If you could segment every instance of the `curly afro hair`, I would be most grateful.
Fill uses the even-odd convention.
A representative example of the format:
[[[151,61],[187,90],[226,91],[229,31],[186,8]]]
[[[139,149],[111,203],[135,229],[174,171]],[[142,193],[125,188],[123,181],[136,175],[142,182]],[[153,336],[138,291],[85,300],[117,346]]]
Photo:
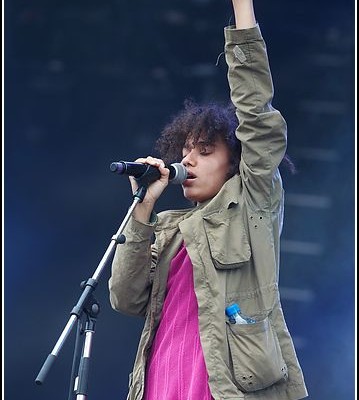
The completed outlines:
[[[182,158],[182,151],[185,146],[187,140],[190,138],[194,146],[201,140],[209,144],[213,144],[218,140],[224,140],[230,150],[231,158],[230,162],[231,166],[229,177],[238,172],[241,150],[241,144],[235,135],[235,131],[238,125],[238,121],[233,104],[226,105],[222,105],[218,103],[211,103],[203,105],[199,105],[192,100],[188,99],[184,101],[184,109],[179,112],[163,129],[160,136],[156,142],[156,149],[165,163],[179,162]]]

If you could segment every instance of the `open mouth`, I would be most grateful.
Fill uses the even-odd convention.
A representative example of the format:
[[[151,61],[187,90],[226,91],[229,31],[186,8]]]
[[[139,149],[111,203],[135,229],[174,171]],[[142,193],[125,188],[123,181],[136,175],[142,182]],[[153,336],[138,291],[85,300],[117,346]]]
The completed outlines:
[[[196,177],[195,175],[188,171],[186,179],[183,183],[184,188],[185,187],[191,185],[191,183]]]
[[[190,172],[188,172],[187,177],[186,179],[191,180],[191,179],[195,179],[197,177],[195,175]]]

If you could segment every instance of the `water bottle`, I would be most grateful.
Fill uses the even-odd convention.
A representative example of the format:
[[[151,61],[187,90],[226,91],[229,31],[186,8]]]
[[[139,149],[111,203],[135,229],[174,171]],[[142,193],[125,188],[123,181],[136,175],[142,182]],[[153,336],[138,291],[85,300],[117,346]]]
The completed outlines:
[[[238,304],[235,303],[231,305],[226,307],[225,312],[228,317],[230,323],[233,324],[244,324],[255,323],[255,320],[242,314],[240,308]]]

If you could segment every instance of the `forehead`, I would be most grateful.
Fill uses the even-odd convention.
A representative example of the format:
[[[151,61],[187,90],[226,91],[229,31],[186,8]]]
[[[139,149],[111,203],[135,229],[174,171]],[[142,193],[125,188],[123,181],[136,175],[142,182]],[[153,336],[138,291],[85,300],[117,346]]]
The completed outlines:
[[[187,137],[185,142],[183,146],[184,149],[191,149],[195,147],[211,146],[215,146],[218,142],[222,141],[222,138],[216,137],[218,138],[209,138],[204,136],[194,137],[193,135],[189,134]]]

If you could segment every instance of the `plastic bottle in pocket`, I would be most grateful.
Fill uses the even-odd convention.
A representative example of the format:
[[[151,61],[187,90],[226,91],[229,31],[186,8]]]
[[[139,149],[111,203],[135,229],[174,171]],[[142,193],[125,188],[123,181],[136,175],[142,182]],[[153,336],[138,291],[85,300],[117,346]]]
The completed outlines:
[[[249,317],[242,314],[239,305],[235,303],[231,305],[226,307],[225,312],[231,324],[248,324],[257,322],[254,319]]]

